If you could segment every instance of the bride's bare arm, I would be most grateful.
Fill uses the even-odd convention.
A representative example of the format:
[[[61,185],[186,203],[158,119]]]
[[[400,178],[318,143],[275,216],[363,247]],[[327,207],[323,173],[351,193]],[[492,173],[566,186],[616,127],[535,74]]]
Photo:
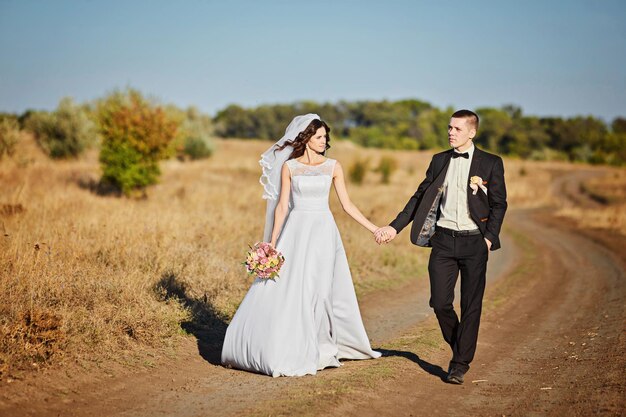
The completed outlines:
[[[350,199],[346,188],[343,170],[339,162],[336,162],[333,174],[333,180],[336,192],[344,211],[360,224],[373,233],[379,228],[369,221],[352,202]]]
[[[288,209],[290,194],[290,190],[291,178],[289,169],[286,163],[282,165],[281,174],[281,189],[279,201],[275,209],[274,216],[274,223],[272,231],[271,242],[270,240],[271,245],[275,247],[277,240],[285,219]]]

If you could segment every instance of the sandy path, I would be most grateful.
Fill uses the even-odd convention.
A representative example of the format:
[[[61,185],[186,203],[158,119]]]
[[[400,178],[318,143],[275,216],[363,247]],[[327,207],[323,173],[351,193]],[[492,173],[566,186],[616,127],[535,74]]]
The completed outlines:
[[[182,350],[181,357],[175,362],[156,370],[134,374],[122,373],[121,377],[106,377],[97,381],[89,381],[77,387],[70,380],[60,381],[60,385],[51,390],[28,390],[30,398],[18,402],[19,411],[9,408],[11,415],[73,415],[80,416],[100,414],[105,410],[107,415],[133,416],[142,415],[165,415],[192,416],[219,411],[219,415],[234,415],[240,411],[252,408],[262,399],[277,395],[281,389],[293,386],[293,380],[283,378],[275,379],[243,372],[225,369],[217,364],[219,346],[209,345],[203,347],[203,353],[208,360],[203,359],[194,343],[189,343]],[[401,289],[381,291],[363,299],[361,306],[365,323],[374,347],[394,338],[432,314],[428,304],[428,283],[426,279],[413,281]],[[506,249],[494,257],[487,279],[492,282],[503,276],[515,266],[515,247],[508,237],[503,237]],[[305,378],[298,381],[300,385],[307,382]]]
[[[523,226],[530,236],[538,237],[533,242],[540,250],[534,266],[516,277],[511,294],[504,305],[484,314],[477,354],[466,384],[460,387],[443,384],[437,375],[431,375],[408,361],[392,384],[377,387],[375,396],[363,396],[342,404],[331,414],[339,416],[412,415],[484,415],[511,416],[546,415],[561,416],[622,415],[626,408],[624,373],[626,341],[624,337],[625,307],[624,260],[584,235],[564,229],[562,225],[546,225],[540,221],[544,213],[513,213],[508,220]],[[448,349],[421,356],[423,361],[445,367],[449,358]]]
[[[486,310],[483,318],[477,355],[466,385],[459,387],[442,383],[438,366],[445,367],[450,356],[445,347],[419,356],[431,366],[428,372],[423,364],[408,360],[394,362],[394,374],[381,386],[366,392],[355,390],[330,402],[321,400],[312,404],[319,408],[319,414],[352,415],[579,415],[601,414],[614,415],[625,406],[622,393],[626,386],[620,379],[624,373],[624,323],[625,317],[624,254],[611,252],[605,247],[624,248],[624,238],[599,233],[584,235],[553,219],[547,211],[511,211],[506,220],[513,233],[519,233],[532,243],[537,257],[520,265],[524,258],[510,236],[504,236],[504,250],[493,253],[490,261],[487,300],[493,301],[505,294],[507,299],[496,308]],[[351,362],[338,370],[324,371],[316,377],[276,379],[222,368],[218,365],[219,341],[207,343],[199,333],[200,343],[186,343],[178,357],[153,370],[134,373],[123,370],[110,377],[104,373],[81,376],[50,375],[0,393],[0,415],[78,415],[160,416],[240,415],[255,411],[264,416],[280,406],[280,400],[269,406],[268,399],[309,391],[332,375],[346,375],[368,364]],[[417,280],[398,290],[379,292],[361,301],[363,316],[374,346],[390,342],[408,332],[438,330],[428,305],[428,280]],[[570,177],[559,177],[555,183],[555,193],[568,201],[584,175],[578,173]],[[297,405],[291,408],[299,413],[318,414],[310,405]]]
[[[373,346],[377,346],[394,339],[415,325],[433,314],[432,310],[429,306],[429,285],[426,278],[422,281],[414,281],[403,288],[387,291],[380,291],[370,297],[366,297],[360,304],[364,321]],[[488,285],[507,275],[516,267],[518,258],[516,246],[509,236],[503,235],[502,240],[503,250],[492,253],[490,258],[487,279]],[[456,287],[456,299],[459,299],[460,286]],[[417,247],[416,250],[425,250]],[[402,239],[407,238],[403,234]]]

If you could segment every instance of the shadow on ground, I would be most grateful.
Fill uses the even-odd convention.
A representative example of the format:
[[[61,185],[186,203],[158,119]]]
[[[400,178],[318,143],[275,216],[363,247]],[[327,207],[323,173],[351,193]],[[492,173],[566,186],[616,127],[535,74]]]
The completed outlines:
[[[188,333],[193,334],[196,338],[199,353],[205,360],[214,365],[221,365],[221,352],[227,325],[226,319],[214,308],[205,295],[201,300],[189,296],[186,284],[179,279],[176,274],[169,272],[163,275],[155,287],[156,292],[161,296],[164,301],[168,300],[175,299],[190,311],[192,315],[192,319],[181,323],[181,328]]]
[[[382,353],[383,357],[391,357],[396,356],[405,358],[415,363],[422,369],[429,374],[439,378],[444,381],[448,373],[443,369],[437,365],[432,364],[420,358],[419,356],[412,352],[402,351],[397,350],[377,349],[378,351]]]

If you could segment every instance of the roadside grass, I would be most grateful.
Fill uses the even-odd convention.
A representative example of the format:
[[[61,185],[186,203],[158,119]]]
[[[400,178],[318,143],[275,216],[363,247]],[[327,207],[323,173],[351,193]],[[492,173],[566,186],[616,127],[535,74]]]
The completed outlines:
[[[14,159],[5,159],[0,166],[0,368],[0,379],[23,377],[53,364],[74,363],[106,367],[110,361],[130,367],[157,366],[162,356],[173,357],[182,338],[193,338],[181,325],[192,320],[211,327],[214,316],[227,323],[251,284],[240,263],[247,247],[261,237],[264,212],[257,161],[270,142],[232,139],[219,141],[213,158],[194,162],[164,161],[161,182],[148,190],[146,199],[132,199],[98,195],[92,190],[99,177],[98,154],[93,150],[77,160],[53,161],[44,156],[28,134],[21,139]],[[347,253],[356,290],[359,296],[382,290],[393,290],[426,276],[428,252],[416,250],[407,240],[408,227],[393,245],[378,247],[369,233],[344,213],[333,191],[329,200]],[[370,159],[375,167],[382,158],[391,158],[398,163],[388,185],[382,183],[379,173],[366,171],[362,184],[347,184],[352,201],[377,225],[388,224],[403,207],[422,179],[433,152],[393,151],[361,148],[349,142],[334,141],[328,156],[338,160],[346,170],[356,160]],[[550,189],[552,169],[579,169],[575,165],[505,160],[510,207],[521,208],[544,207],[553,203]],[[616,205],[614,217],[596,214],[609,226],[626,228],[626,210]],[[183,298],[166,293],[161,283],[173,276],[175,286],[185,289]],[[613,180],[621,184],[625,177],[622,173]],[[593,190],[604,190],[603,183],[593,185]]]
[[[580,192],[586,195],[592,200],[596,202],[600,206],[594,208],[580,207],[565,207],[558,209],[557,215],[574,220],[578,226],[590,229],[606,229],[620,234],[626,236],[626,169],[622,168],[605,168],[603,175],[581,182],[580,187]]]
[[[195,316],[193,309],[210,312],[227,322],[235,311],[251,282],[241,265],[247,246],[261,238],[265,207],[259,182],[258,156],[270,145],[266,141],[222,140],[213,158],[197,162],[164,161],[161,182],[148,190],[146,199],[133,199],[99,195],[92,190],[99,177],[98,154],[93,150],[77,160],[50,161],[36,146],[32,137],[24,136],[14,159],[3,160],[0,170],[0,379],[20,378],[53,364],[112,361],[130,367],[157,364],[160,356],[168,356],[175,352],[182,338],[192,337],[181,326],[184,322],[206,320]],[[347,252],[356,289],[360,296],[382,289],[397,288],[421,276],[424,255],[410,246],[378,247],[370,233],[344,214],[333,192],[330,202]],[[348,184],[351,198],[371,220],[380,225],[387,224],[414,191],[414,187],[428,160],[427,153],[393,152],[406,175],[392,175],[390,184],[382,184],[376,174],[367,173],[361,186]],[[334,142],[330,156],[347,166],[362,154],[377,159],[388,152],[356,148],[351,143]],[[185,288],[184,298],[169,295],[161,284],[172,276],[176,287]]]

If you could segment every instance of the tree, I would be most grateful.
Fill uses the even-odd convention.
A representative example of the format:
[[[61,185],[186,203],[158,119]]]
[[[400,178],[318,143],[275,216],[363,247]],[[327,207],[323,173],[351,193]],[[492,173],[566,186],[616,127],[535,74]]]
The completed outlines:
[[[211,156],[215,148],[212,136],[213,128],[211,118],[208,116],[199,112],[195,107],[189,107],[184,115],[185,117],[180,129],[183,139],[182,150],[182,154],[193,160],[207,158]]]
[[[145,187],[156,182],[160,173],[158,162],[172,153],[171,144],[176,135],[179,126],[177,121],[168,116],[163,108],[149,103],[138,91],[130,89],[124,92],[115,92],[110,95],[98,105],[98,121],[102,142],[100,161],[103,173],[101,183],[113,186],[125,194],[130,195],[144,191]]]
[[[63,98],[54,112],[30,112],[24,122],[25,128],[33,133],[38,144],[49,156],[56,159],[67,158],[74,158],[80,155],[83,151],[96,142],[96,132],[94,124],[89,118],[84,108],[74,103],[71,98]]]
[[[217,124],[216,131],[219,136],[226,137],[249,138],[258,138],[257,134],[255,130],[255,125],[251,116],[251,112],[237,105],[229,105],[228,107],[217,114],[215,120]]]
[[[620,117],[616,117],[613,121],[611,125],[611,129],[613,133],[617,133],[618,134],[622,133],[626,133],[626,118]]]
[[[476,141],[483,144],[488,149],[495,152],[499,152],[503,144],[503,139],[506,143],[505,137],[510,131],[513,126],[513,120],[510,113],[506,111],[493,108],[481,108],[476,111],[480,118],[480,125],[477,134]]]

